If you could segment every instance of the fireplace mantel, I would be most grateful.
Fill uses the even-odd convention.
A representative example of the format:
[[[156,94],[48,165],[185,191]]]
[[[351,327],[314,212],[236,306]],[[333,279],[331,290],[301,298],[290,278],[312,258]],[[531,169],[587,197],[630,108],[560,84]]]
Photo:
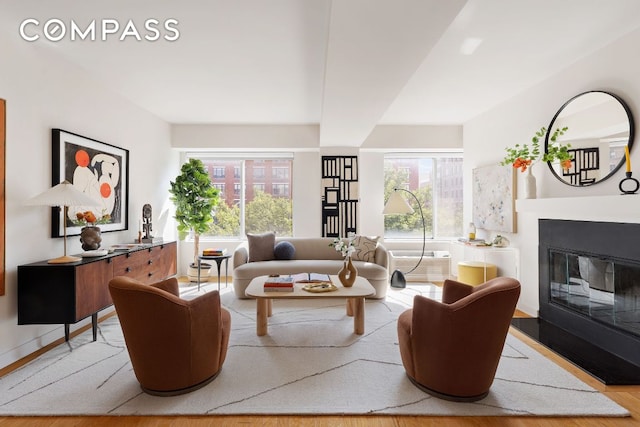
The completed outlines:
[[[558,198],[522,199],[516,199],[516,212],[521,213],[533,214],[540,218],[568,219],[581,220],[596,220],[634,222],[640,222],[640,194],[626,195],[617,194],[609,196],[572,197]]]

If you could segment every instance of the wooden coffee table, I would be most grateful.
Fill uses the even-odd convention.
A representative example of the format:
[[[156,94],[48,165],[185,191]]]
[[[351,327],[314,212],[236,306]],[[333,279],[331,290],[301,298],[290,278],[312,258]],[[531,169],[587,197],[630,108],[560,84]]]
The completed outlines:
[[[361,335],[364,333],[365,305],[365,297],[374,296],[375,290],[368,280],[358,276],[353,286],[348,288],[343,287],[340,282],[338,276],[330,276],[333,283],[338,289],[330,292],[313,293],[301,289],[306,285],[303,283],[294,283],[294,292],[265,292],[263,288],[264,283],[268,276],[260,276],[253,279],[250,283],[245,292],[246,296],[257,299],[257,335],[260,336],[266,335],[268,331],[268,317],[272,315],[272,299],[303,299],[326,298],[341,298],[346,299],[346,312],[348,316],[353,316],[354,320],[354,333]]]

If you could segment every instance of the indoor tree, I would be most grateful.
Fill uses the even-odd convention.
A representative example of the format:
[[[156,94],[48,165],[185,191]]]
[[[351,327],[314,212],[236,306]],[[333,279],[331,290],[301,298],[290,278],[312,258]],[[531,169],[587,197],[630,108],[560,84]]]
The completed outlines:
[[[199,248],[199,236],[208,231],[213,221],[213,210],[219,200],[218,190],[212,184],[210,178],[201,160],[192,158],[181,166],[181,172],[174,181],[170,181],[170,189],[171,199],[176,207],[175,216],[179,237],[182,241],[190,232],[193,232],[194,242],[194,255],[192,267],[197,267]]]

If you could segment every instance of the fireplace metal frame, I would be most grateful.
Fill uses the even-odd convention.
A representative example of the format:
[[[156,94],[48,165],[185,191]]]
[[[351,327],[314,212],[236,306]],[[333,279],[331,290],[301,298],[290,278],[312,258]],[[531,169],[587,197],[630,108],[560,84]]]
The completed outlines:
[[[607,222],[539,219],[539,300],[540,306],[539,315],[541,319],[565,330],[640,367],[640,337],[611,325],[599,322],[581,313],[574,311],[567,307],[552,302],[550,292],[550,250],[562,251],[640,266],[640,224]]]

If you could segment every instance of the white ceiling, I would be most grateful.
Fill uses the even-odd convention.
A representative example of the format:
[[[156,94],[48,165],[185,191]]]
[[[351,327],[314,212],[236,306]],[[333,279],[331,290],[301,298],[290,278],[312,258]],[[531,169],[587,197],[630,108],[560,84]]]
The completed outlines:
[[[143,37],[145,19],[178,19],[178,41],[137,41],[132,37],[119,41],[120,32],[104,40],[47,42],[44,38],[32,43],[47,47],[82,67],[97,80],[169,123],[268,124],[320,124],[320,146],[359,146],[377,124],[461,124],[504,101],[640,26],[640,0],[195,0],[20,0],[0,0],[0,24],[15,35],[24,18],[37,18],[42,25],[53,17],[85,27],[92,20],[115,19],[124,27],[130,18]],[[483,40],[472,55],[463,55],[459,50],[467,37]],[[38,33],[34,26],[29,28],[30,33]]]

